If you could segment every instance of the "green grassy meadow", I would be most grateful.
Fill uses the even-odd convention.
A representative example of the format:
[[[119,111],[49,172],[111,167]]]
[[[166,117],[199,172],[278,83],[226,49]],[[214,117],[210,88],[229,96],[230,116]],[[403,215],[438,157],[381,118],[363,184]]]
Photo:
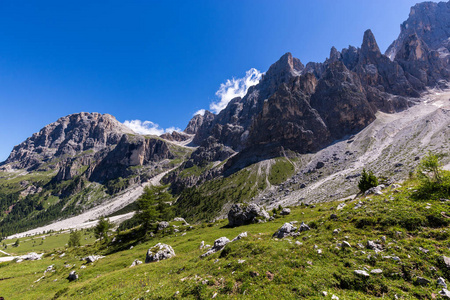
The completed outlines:
[[[275,299],[331,299],[332,294],[342,299],[375,299],[379,298],[422,299],[439,298],[440,287],[436,285],[437,278],[441,276],[450,281],[450,271],[442,262],[441,256],[450,256],[449,243],[449,202],[437,200],[414,200],[415,186],[413,181],[396,191],[388,189],[380,196],[371,196],[348,201],[342,210],[335,210],[341,202],[317,204],[314,208],[305,206],[293,207],[290,215],[277,218],[273,221],[227,229],[227,220],[197,224],[191,228],[180,225],[178,234],[171,230],[152,236],[140,236],[137,230],[122,232],[116,236],[116,241],[108,244],[95,242],[92,233],[83,231],[82,238],[83,247],[69,249],[65,246],[69,237],[67,233],[48,236],[40,246],[41,238],[21,240],[18,248],[9,246],[6,250],[13,254],[20,254],[30,252],[45,252],[44,258],[38,261],[10,262],[0,263],[0,295],[8,299],[166,299]],[[177,254],[174,258],[158,262],[129,267],[135,259],[145,261],[146,251],[159,242],[171,245]],[[305,222],[311,227],[310,231],[302,232],[297,238],[290,237],[280,240],[272,238],[273,233],[287,221]],[[198,249],[201,242],[212,245],[215,239],[224,236],[231,239],[244,231],[248,232],[248,237],[229,244],[222,250],[205,258],[199,258],[207,249]],[[365,247],[368,240],[378,241],[385,249],[378,254]],[[365,270],[382,269],[382,274],[371,274],[366,278],[355,275],[354,270]],[[80,259],[91,254],[107,256],[89,265]],[[80,275],[78,280],[71,282],[67,279],[69,272],[74,270]],[[416,281],[418,277],[426,278],[431,282],[424,286]],[[346,249],[337,246],[345,240],[353,247]],[[54,265],[55,272],[43,273],[49,265]],[[331,214],[336,214],[337,219],[330,218]]]

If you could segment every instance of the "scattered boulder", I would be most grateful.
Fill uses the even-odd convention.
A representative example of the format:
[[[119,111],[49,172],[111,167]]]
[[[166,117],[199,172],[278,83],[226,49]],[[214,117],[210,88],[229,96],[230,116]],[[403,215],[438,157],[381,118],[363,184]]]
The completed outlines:
[[[342,203],[338,205],[336,209],[337,210],[341,210],[347,205],[344,203]]]
[[[337,215],[333,213],[333,214],[330,215],[330,219],[333,220],[337,220],[338,218],[338,216]]]
[[[280,215],[289,215],[291,212],[292,211],[288,208],[283,208],[281,212],[280,211]]]
[[[421,285],[428,285],[432,282],[431,281],[425,278],[421,277],[417,277],[416,282],[416,284]]]
[[[378,244],[373,241],[368,241],[367,244],[367,248],[373,250],[378,251],[382,251],[382,245]]]
[[[447,284],[445,283],[445,279],[441,277],[439,277],[437,281],[437,284],[441,286],[446,289],[447,289]]]
[[[169,227],[170,224],[169,223],[165,221],[162,221],[158,223],[157,230],[160,231],[164,229]]]
[[[285,237],[290,236],[295,233],[295,232],[297,228],[293,226],[293,225],[289,223],[286,223],[280,227],[276,233],[274,233],[273,237],[281,239]]]
[[[442,256],[441,258],[444,264],[447,269],[450,269],[450,258],[445,256]]]
[[[375,187],[373,187],[367,190],[364,194],[366,196],[371,194],[378,195],[383,195],[382,189],[386,188],[385,187],[384,185],[379,185]]]
[[[44,274],[48,272],[50,272],[54,270],[54,265],[51,265],[48,267],[47,268],[44,272]]]
[[[352,248],[352,246],[347,241],[343,241],[342,243],[342,247],[343,249],[348,248]]]
[[[247,232],[243,232],[241,233],[233,239],[230,241],[233,242],[239,240],[243,238],[247,237]]]
[[[318,162],[317,163],[315,168],[317,169],[320,169],[324,167],[325,166],[324,162],[320,161]]]
[[[173,219],[173,221],[178,222],[182,222],[185,223],[183,224],[187,226],[190,224],[186,222],[184,218],[178,217],[177,217]]]
[[[270,217],[268,213],[263,208],[256,204],[250,204],[248,205],[239,203],[237,204],[233,204],[228,214],[229,226],[235,227],[257,222],[257,220],[268,220]]]
[[[33,261],[36,260],[40,260],[44,254],[38,254],[34,252],[32,252],[25,255],[21,256],[20,255],[17,259],[16,257],[16,262],[18,263],[23,261],[25,260],[29,260]]]
[[[450,298],[450,291],[448,291],[448,290],[444,288],[445,289],[442,289],[439,293],[442,297],[446,298]]]
[[[98,255],[91,255],[89,256],[84,258],[81,260],[86,260],[87,263],[92,263],[102,258],[104,258],[104,256]]]
[[[364,277],[369,277],[370,275],[367,271],[363,270],[355,270],[354,273],[359,276]]]
[[[300,224],[299,230],[298,230],[299,232],[308,231],[311,229],[308,225],[303,222]]]
[[[175,256],[175,252],[171,246],[166,244],[159,243],[154,246],[154,247],[150,248],[147,252],[145,263],[155,262],[158,261],[171,258],[171,257]]]
[[[135,266],[138,265],[142,264],[142,261],[141,261],[137,259],[136,258],[130,266],[130,268]]]
[[[73,281],[78,279],[78,274],[76,274],[76,271],[71,271],[69,274],[68,278],[66,278],[70,281]]]
[[[369,272],[372,274],[381,274],[382,272],[382,270],[380,269],[374,269]]]
[[[213,247],[212,247],[205,253],[201,255],[201,257],[205,257],[217,252],[221,250],[225,247],[225,245],[229,243],[230,241],[229,239],[225,237],[221,237],[221,238],[215,240]]]

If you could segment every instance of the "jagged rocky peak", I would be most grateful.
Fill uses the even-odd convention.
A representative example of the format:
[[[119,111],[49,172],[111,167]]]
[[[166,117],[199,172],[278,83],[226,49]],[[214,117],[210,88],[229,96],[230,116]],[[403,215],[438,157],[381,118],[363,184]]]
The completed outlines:
[[[205,123],[210,122],[214,119],[214,114],[207,110],[205,110],[204,114],[196,114],[189,122],[184,131],[185,133],[190,134],[196,134],[198,130],[202,125],[205,121]]]
[[[82,112],[66,116],[59,119],[57,121],[46,126],[20,144],[14,147],[10,155],[3,165],[8,164],[10,168],[20,169],[24,168],[33,169],[50,160],[56,157],[69,157],[74,156],[84,151],[91,150],[95,152],[99,151],[105,148],[118,143],[123,134],[129,133],[133,135],[133,131],[115,119],[112,115],[106,114]]]
[[[268,93],[272,93],[275,91],[279,84],[288,82],[292,77],[299,76],[305,67],[298,58],[294,58],[290,52],[286,52],[278,61],[271,65],[267,72],[263,76],[261,83],[262,84],[261,88],[268,91]]]
[[[304,69],[304,66],[298,58],[294,58],[290,52],[287,52],[276,62],[270,66],[269,70],[266,72],[265,77],[268,78],[276,76],[282,76],[286,74],[289,74],[293,76],[298,76],[300,72]]]
[[[372,59],[377,58],[381,56],[381,52],[376,41],[375,37],[370,29],[369,29],[364,32],[363,41],[361,47],[361,54],[365,57],[371,58]]]
[[[341,53],[333,46],[330,51],[329,61],[330,63],[336,61],[341,60]]]
[[[416,33],[420,39],[424,41],[430,49],[435,50],[442,48],[441,51],[445,49],[450,50],[450,42],[449,38],[450,34],[450,1],[448,2],[441,2],[437,3],[433,2],[425,2],[417,4],[411,8],[409,16],[407,20],[401,24],[399,37],[390,45],[386,51],[386,55],[392,60],[396,57],[397,53],[401,48],[405,40],[414,33]]]

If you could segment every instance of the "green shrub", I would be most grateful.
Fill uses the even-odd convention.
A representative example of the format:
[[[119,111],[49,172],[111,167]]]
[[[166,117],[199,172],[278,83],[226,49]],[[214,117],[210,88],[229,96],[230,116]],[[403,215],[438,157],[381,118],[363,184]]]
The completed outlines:
[[[360,179],[360,180],[358,184],[358,187],[362,193],[363,193],[373,187],[379,186],[378,185],[378,180],[376,176],[374,175],[372,171],[366,172],[366,170],[364,168]]]
[[[418,187],[417,191],[413,196],[418,200],[436,200],[440,198],[446,198],[450,196],[450,172],[443,170],[439,161],[439,156],[431,153],[430,153],[422,159],[416,171],[417,177],[420,183]]]

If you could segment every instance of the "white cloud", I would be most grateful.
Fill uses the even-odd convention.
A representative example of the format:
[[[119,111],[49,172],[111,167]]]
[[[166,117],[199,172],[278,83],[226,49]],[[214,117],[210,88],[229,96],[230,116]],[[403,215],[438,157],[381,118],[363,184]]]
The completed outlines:
[[[181,131],[181,129],[175,127],[171,127],[164,129],[165,128],[160,128],[159,125],[150,121],[132,120],[130,121],[126,120],[123,124],[134,131],[135,132],[139,134],[148,135],[158,135],[158,136],[165,133],[170,133],[174,131]]]
[[[202,115],[203,116],[204,115],[206,110],[205,109],[201,109],[199,110],[193,114],[193,116],[198,115]]]
[[[253,86],[259,83],[262,73],[256,69],[252,68],[246,72],[246,75],[242,78],[233,78],[221,84],[219,89],[216,93],[216,96],[219,98],[218,101],[210,103],[210,108],[214,113],[218,113],[227,106],[227,105],[233,98],[238,97],[243,97],[247,92],[249,87]]]

